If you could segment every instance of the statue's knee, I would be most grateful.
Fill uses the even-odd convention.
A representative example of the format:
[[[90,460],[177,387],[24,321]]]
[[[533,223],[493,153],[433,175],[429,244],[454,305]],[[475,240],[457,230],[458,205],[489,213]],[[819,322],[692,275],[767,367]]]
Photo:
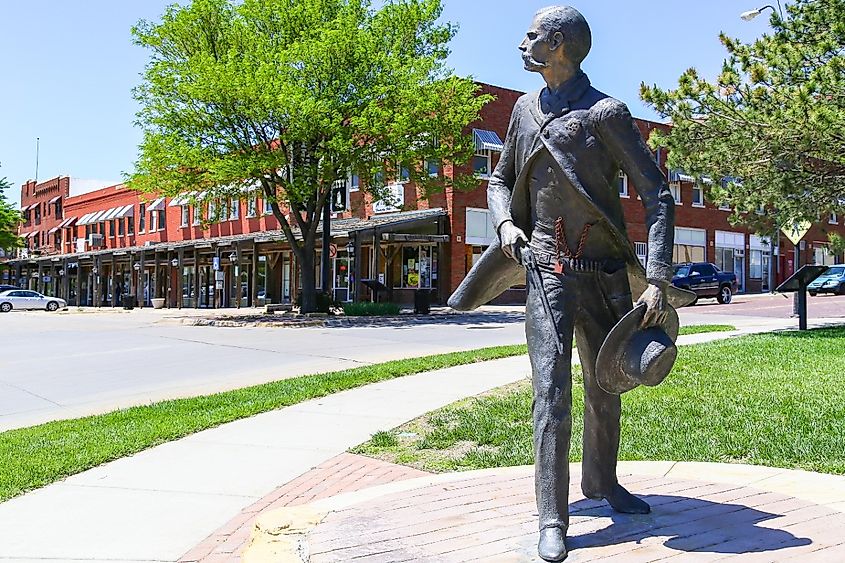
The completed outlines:
[[[535,396],[533,405],[534,415],[535,419],[541,420],[550,425],[571,424],[571,406],[570,401],[563,398],[549,394],[547,395]]]

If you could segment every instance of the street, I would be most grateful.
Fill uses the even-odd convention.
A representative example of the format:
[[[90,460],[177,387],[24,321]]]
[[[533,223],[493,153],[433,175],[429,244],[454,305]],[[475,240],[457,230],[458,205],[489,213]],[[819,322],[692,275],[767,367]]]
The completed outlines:
[[[521,310],[515,314],[506,312],[475,315],[457,315],[420,322],[414,319],[385,326],[373,323],[358,327],[294,328],[228,328],[184,326],[174,318],[178,313],[145,309],[130,312],[114,311],[48,313],[39,311],[2,314],[0,324],[0,431],[63,418],[70,418],[173,398],[201,395],[306,374],[342,369],[395,359],[524,342]]]
[[[0,431],[175,398],[206,394],[305,374],[325,372],[395,359],[500,345],[525,343],[522,307],[485,307],[477,313],[365,321],[359,326],[296,328],[251,327],[227,328],[183,325],[182,317],[196,316],[196,311],[109,310],[52,314],[44,312],[16,312],[0,315]],[[682,324],[727,323],[741,328],[783,325],[791,314],[791,298],[780,295],[736,296],[730,305],[717,305],[713,299],[679,310]],[[821,296],[808,298],[809,319],[845,319],[845,296]]]

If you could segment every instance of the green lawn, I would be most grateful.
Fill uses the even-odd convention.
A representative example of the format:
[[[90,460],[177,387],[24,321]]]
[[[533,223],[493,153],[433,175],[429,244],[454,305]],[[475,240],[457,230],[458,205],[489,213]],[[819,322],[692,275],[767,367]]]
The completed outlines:
[[[300,377],[202,397],[167,401],[147,406],[125,409],[102,415],[52,423],[0,433],[0,502],[32,489],[40,487],[106,462],[228,422],[367,384],[422,372],[527,353],[525,345],[514,345],[388,362],[353,369]]]
[[[840,474],[845,473],[845,328],[748,336],[681,348],[673,373],[659,387],[637,389],[623,395],[623,427],[619,459],[736,462],[805,469]],[[533,463],[530,420],[531,390],[527,381],[452,405],[396,429],[378,434],[354,451],[434,471],[457,470],[528,464]],[[583,403],[579,372],[573,387],[573,433],[571,461],[580,461]]]

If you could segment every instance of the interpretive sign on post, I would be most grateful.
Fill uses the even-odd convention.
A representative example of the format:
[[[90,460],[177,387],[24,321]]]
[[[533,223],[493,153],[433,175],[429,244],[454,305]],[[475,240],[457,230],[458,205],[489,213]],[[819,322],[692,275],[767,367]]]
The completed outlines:
[[[775,289],[780,293],[797,292],[798,298],[799,330],[807,330],[807,288],[811,282],[827,271],[830,267],[822,265],[805,265],[796,272]]]

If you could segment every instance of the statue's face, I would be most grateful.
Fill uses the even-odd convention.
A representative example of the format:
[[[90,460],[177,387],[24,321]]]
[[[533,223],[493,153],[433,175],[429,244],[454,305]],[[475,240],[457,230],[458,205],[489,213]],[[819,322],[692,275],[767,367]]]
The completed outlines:
[[[518,48],[522,53],[525,69],[534,72],[540,72],[547,67],[550,60],[553,55],[555,50],[560,45],[553,45],[554,41],[554,37],[550,38],[547,33],[541,29],[540,24],[537,17],[535,17],[526,33],[525,37]]]

